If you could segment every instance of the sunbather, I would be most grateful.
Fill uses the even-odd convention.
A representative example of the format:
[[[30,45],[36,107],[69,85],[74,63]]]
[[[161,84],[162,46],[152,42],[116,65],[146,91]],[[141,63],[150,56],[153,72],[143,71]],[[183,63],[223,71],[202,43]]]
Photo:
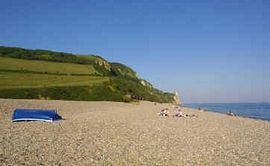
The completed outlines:
[[[164,109],[162,109],[159,114],[159,116],[169,116],[169,112],[167,111],[170,109],[166,108]]]
[[[173,117],[184,117],[184,115],[181,109],[179,108],[178,108],[177,112],[174,116],[173,114]]]

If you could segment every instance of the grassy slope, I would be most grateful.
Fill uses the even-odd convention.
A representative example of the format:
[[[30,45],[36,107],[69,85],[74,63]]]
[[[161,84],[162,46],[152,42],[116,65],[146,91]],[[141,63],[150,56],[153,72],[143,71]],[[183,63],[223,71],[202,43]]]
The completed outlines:
[[[91,65],[86,65],[69,63],[49,62],[47,61],[31,60],[18,59],[12,58],[0,57],[0,70],[4,70],[21,71],[30,71],[44,73],[66,74],[83,74],[88,75],[95,74],[95,70],[93,66]]]
[[[110,63],[111,65],[111,69],[114,74],[115,75],[119,75],[127,77],[136,78],[137,76],[136,72],[134,71],[130,68],[122,64],[118,63]]]
[[[50,87],[54,87],[75,86],[91,86],[103,83],[104,82],[109,81],[109,77],[87,76],[78,76],[60,75],[38,74],[28,73],[6,72],[1,72],[0,70],[0,76],[1,80],[0,85],[0,89],[22,88],[35,88]]]
[[[51,99],[80,100],[91,100],[100,101],[104,100],[117,101],[122,101],[126,100],[125,95],[128,94],[140,96],[144,97],[146,100],[160,102],[171,102],[173,97],[172,94],[162,92],[156,89],[144,86],[140,83],[140,79],[136,77],[136,72],[124,65],[117,63],[110,63],[98,56],[78,56],[67,53],[55,52],[44,50],[31,50],[9,47],[0,47],[0,97],[5,98],[19,98],[38,99],[42,98]]]

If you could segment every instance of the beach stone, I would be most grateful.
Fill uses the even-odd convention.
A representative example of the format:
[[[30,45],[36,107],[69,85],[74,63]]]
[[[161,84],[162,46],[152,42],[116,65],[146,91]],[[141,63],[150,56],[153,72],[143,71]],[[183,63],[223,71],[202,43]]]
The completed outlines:
[[[270,162],[270,122],[266,121],[237,117],[233,117],[211,112],[203,112],[187,108],[183,108],[183,112],[189,114],[195,114],[197,117],[183,118],[160,117],[156,114],[163,108],[171,108],[170,113],[174,111],[172,105],[168,104],[155,104],[145,101],[135,104],[112,102],[91,102],[69,101],[24,100],[0,99],[0,165],[112,165],[268,165]],[[12,123],[10,119],[15,108],[21,108],[58,109],[58,113],[66,119],[55,123],[33,122],[28,122]]]

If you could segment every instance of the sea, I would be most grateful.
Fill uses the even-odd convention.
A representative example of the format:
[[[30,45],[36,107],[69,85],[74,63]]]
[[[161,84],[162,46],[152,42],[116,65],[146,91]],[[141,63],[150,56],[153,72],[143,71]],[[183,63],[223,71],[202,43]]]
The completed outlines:
[[[188,103],[190,104],[185,104],[182,106],[186,107],[198,109],[199,108],[209,111],[223,113],[231,112],[238,116],[246,117],[251,118],[257,119],[266,120],[270,121],[270,103]]]

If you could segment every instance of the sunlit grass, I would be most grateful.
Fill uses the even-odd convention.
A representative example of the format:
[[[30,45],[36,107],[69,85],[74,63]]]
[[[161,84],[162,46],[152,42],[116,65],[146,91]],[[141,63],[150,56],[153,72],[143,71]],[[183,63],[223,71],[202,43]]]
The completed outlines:
[[[77,86],[91,86],[100,84],[104,82],[109,81],[109,77],[88,76],[84,76],[54,75],[38,74],[26,73],[4,72],[0,72],[0,89],[21,88],[35,88],[48,87]]]
[[[4,70],[21,71],[30,71],[46,73],[68,74],[95,74],[95,70],[93,66],[91,65],[86,65],[70,63],[52,62],[45,61],[31,60],[18,59],[12,58],[0,57],[0,70]]]

